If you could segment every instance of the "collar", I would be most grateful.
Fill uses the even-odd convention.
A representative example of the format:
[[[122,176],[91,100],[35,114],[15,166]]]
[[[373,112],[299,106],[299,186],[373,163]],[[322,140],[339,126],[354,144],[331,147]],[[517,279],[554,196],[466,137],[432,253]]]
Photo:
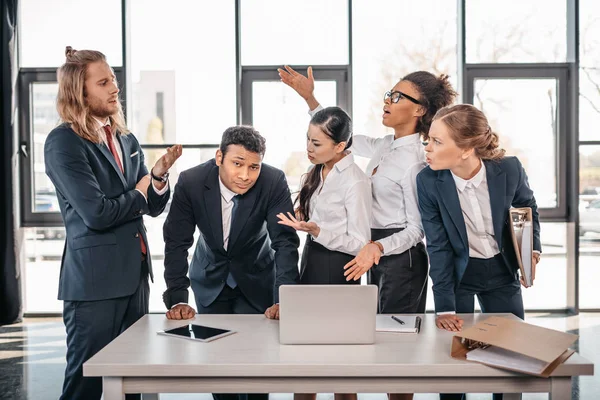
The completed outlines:
[[[105,122],[103,122],[97,118],[93,116],[92,118],[96,121],[101,128],[103,128],[105,126],[110,124],[110,119],[108,118],[106,118]]]
[[[469,183],[476,189],[483,181],[486,175],[486,170],[485,163],[481,159],[481,168],[475,176],[468,180],[463,179],[451,172],[453,178],[455,182],[457,188],[459,192],[463,192]]]
[[[346,155],[334,165],[334,168],[341,172],[350,166],[354,163],[354,159],[352,154],[351,153]]]
[[[227,203],[231,202],[232,198],[236,196],[237,194],[226,187],[219,176],[219,180],[220,192],[222,197]]]
[[[391,149],[393,150],[399,147],[410,145],[418,143],[421,144],[422,142],[419,133],[414,133],[394,140],[392,135],[393,142],[392,140]]]

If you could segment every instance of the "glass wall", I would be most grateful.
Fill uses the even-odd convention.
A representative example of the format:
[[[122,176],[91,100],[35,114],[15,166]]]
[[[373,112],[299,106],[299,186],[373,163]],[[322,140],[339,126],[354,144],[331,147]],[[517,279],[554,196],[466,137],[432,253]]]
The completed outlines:
[[[579,0],[580,10],[580,36],[579,103],[579,212],[580,216],[579,247],[579,296],[581,308],[600,309],[600,300],[595,283],[600,276],[599,260],[600,252],[600,133],[598,129],[600,125],[600,3],[592,0]]]
[[[418,2],[347,0],[310,0],[299,6],[271,0],[239,0],[239,23],[236,27],[236,0],[213,2],[183,0],[170,7],[157,0],[126,0],[126,29],[122,28],[123,17],[120,0],[65,0],[61,1],[21,0],[20,67],[34,69],[54,69],[63,62],[65,45],[104,51],[113,67],[126,64],[127,113],[129,126],[143,146],[160,146],[143,150],[150,168],[165,150],[159,148],[175,142],[190,145],[170,173],[173,190],[180,172],[214,157],[215,148],[203,149],[192,146],[218,144],[223,131],[238,122],[242,68],[273,70],[282,64],[325,66],[347,71],[346,81],[322,78],[316,82],[316,96],[324,106],[335,104],[342,84],[349,98],[355,133],[380,137],[389,133],[381,123],[383,94],[407,73],[418,70],[448,75],[456,90],[463,68],[459,46],[458,1],[426,0]],[[518,156],[526,169],[540,207],[555,208],[567,188],[561,186],[561,139],[559,126],[569,109],[560,114],[559,78],[535,77],[476,77],[469,83],[474,89],[470,101],[485,112],[508,154]],[[567,5],[571,0],[487,2],[465,0],[465,72],[472,66],[498,68],[515,63],[533,63],[540,68],[567,62]],[[600,5],[592,0],[579,0],[579,142],[572,143],[580,150],[579,170],[580,256],[580,307],[600,308],[594,285],[600,242],[600,228],[594,228],[600,210],[600,146]],[[292,191],[296,190],[306,168],[305,137],[309,117],[304,101],[277,79],[252,82],[252,122],[267,139],[266,162],[285,170]],[[62,307],[55,299],[65,232],[63,227],[33,227],[25,229],[26,312],[60,311]],[[55,109],[56,82],[32,83],[29,93],[32,143],[28,181],[32,186],[31,213],[59,212],[54,190],[44,172],[43,141],[58,121]],[[567,308],[567,244],[566,221],[571,215],[542,223],[543,255],[534,287],[524,291],[526,309]],[[146,218],[156,280],[151,287],[151,310],[162,311],[164,243],[161,232],[167,211],[157,218]],[[100,15],[99,29],[87,29],[90,19],[81,16]],[[55,25],[58,18],[70,20],[69,28]],[[123,43],[127,43],[127,64],[123,58]],[[574,132],[566,132],[567,144]]]
[[[24,68],[39,67],[59,67],[65,60],[65,47],[70,46],[77,50],[90,49],[102,51],[106,56],[111,66],[122,66],[122,23],[121,0],[63,0],[59,1],[37,0],[19,1],[20,13],[19,47],[20,67]],[[90,21],[94,21],[95,29],[90,29]]]

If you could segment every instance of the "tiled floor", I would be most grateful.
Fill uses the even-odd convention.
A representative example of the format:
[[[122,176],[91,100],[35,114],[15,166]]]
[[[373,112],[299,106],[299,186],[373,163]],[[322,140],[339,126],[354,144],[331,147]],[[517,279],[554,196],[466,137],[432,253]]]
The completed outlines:
[[[28,318],[24,323],[8,326],[0,327],[0,399],[23,400],[56,400],[60,395],[65,364],[65,336],[64,327],[60,318]],[[579,334],[580,338],[576,344],[577,351],[583,356],[600,366],[600,314],[584,314],[568,317],[563,315],[527,314],[527,321],[538,325]],[[572,399],[591,400],[600,399],[600,373],[592,377],[582,377],[574,380]],[[160,396],[160,400],[210,400],[212,396],[205,394],[166,394]],[[385,394],[359,394],[359,400],[386,400]],[[522,399],[529,400],[548,399],[547,394],[525,394]],[[270,400],[292,400],[292,394],[272,394]],[[490,394],[475,394],[467,396],[469,400],[492,399]],[[429,400],[438,399],[436,394],[419,394],[414,397],[419,400]],[[320,394],[317,400],[329,400],[334,398],[332,394]]]

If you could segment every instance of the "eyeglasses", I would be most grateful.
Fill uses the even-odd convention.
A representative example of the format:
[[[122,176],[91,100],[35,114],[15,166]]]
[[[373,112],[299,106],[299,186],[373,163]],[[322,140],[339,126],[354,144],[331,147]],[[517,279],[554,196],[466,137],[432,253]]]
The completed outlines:
[[[402,92],[398,91],[389,91],[384,94],[384,101],[386,101],[390,99],[392,103],[398,103],[399,99],[405,98],[415,104],[422,105],[422,103],[418,100]]]

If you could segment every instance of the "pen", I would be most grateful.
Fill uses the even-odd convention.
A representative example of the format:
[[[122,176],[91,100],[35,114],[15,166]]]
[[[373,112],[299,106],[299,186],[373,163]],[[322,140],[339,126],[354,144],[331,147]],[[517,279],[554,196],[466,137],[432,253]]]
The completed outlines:
[[[406,324],[405,323],[405,322],[398,318],[394,316],[391,316],[392,319],[396,321],[402,325]]]

